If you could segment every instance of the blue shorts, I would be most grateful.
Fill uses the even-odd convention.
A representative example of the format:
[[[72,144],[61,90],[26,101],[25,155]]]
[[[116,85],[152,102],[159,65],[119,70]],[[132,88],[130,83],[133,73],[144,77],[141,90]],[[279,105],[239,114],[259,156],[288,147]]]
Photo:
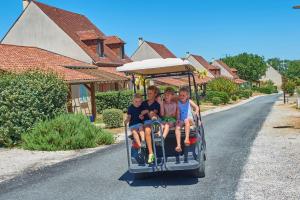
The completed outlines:
[[[143,126],[143,124],[141,123],[137,123],[139,124],[136,124],[129,126],[130,131],[131,130],[135,129],[136,130],[141,130]]]
[[[146,120],[142,123],[144,123],[144,125],[152,125],[153,124],[154,120]],[[159,118],[156,120],[155,121],[159,121],[157,122],[162,123],[162,120]]]

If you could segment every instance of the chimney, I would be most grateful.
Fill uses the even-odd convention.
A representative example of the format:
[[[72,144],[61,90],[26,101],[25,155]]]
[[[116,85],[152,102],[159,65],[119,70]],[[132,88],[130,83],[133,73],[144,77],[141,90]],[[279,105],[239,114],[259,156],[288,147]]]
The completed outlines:
[[[29,4],[31,0],[22,0],[23,2],[23,9],[24,11]]]
[[[139,37],[138,40],[138,46],[140,46],[144,41],[142,37]]]
[[[188,50],[186,53],[186,57],[187,59],[190,55],[190,52]]]

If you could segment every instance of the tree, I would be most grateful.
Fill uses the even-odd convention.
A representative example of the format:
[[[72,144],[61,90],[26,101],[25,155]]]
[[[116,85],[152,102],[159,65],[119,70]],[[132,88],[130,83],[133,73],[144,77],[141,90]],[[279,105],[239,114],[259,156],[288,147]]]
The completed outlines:
[[[291,96],[293,96],[295,91],[296,86],[295,82],[291,81],[293,80],[289,80],[284,84],[283,85],[283,90]]]
[[[286,77],[289,79],[296,81],[300,78],[300,61],[292,61],[290,62],[289,63],[287,69],[285,73]]]
[[[228,57],[222,59],[223,63],[224,62],[229,66],[237,69],[239,77],[250,82],[257,81],[264,75],[265,75],[267,69],[267,65],[263,57],[253,54],[252,54],[243,53],[236,56]]]
[[[281,70],[282,61],[278,58],[270,58],[272,59],[268,59],[267,62],[269,64],[275,69],[278,71],[282,71]]]
[[[278,58],[271,58],[267,60],[267,63],[273,67],[275,69],[282,74],[284,74],[290,61],[288,60],[282,60]]]

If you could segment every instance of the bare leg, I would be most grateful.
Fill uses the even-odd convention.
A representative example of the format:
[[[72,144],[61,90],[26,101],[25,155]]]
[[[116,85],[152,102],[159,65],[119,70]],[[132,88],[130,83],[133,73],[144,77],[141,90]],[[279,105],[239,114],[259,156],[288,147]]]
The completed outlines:
[[[167,136],[169,132],[170,125],[167,123],[164,125],[163,134],[163,135],[164,140]]]
[[[137,144],[140,149],[141,145],[141,144],[139,136],[137,132],[138,131],[134,129],[132,130],[131,130],[134,140]]]
[[[181,129],[180,125],[177,125],[175,131],[177,145],[175,149],[177,152],[181,152],[182,151],[181,146],[181,133],[180,129]]]
[[[140,130],[139,133],[140,136],[142,141],[145,141],[145,132],[142,130]]]
[[[190,122],[187,118],[184,123],[185,123],[185,141],[184,142],[186,146],[189,146],[190,144],[189,138],[190,132]]]
[[[148,147],[149,154],[153,154],[152,142],[151,133],[151,129],[150,127],[146,127],[145,130],[145,138],[147,145],[147,149]]]

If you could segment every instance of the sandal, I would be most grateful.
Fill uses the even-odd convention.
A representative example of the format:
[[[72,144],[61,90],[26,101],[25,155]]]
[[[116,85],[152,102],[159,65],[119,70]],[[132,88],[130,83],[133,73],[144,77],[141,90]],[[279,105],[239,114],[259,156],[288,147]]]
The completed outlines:
[[[148,158],[148,162],[146,163],[151,164],[155,161],[155,157],[154,154],[149,154]]]

